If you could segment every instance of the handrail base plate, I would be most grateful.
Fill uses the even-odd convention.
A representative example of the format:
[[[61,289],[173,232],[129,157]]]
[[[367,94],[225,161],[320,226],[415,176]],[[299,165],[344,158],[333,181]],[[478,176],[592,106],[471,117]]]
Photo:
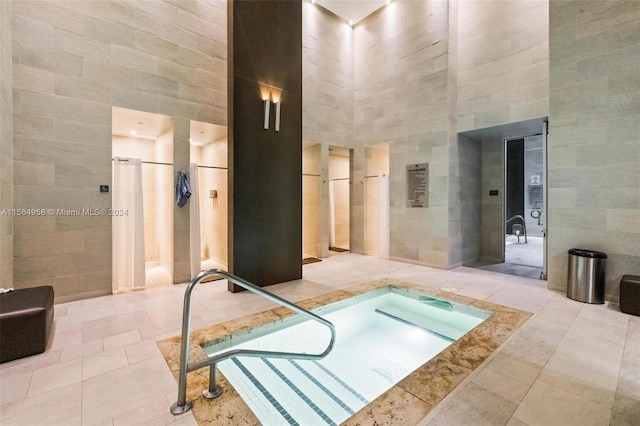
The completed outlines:
[[[177,405],[177,403],[172,404],[170,411],[173,415],[180,415],[189,411],[192,409],[193,405],[192,401],[188,400],[186,400],[184,405],[180,406]]]
[[[218,384],[213,392],[207,389],[203,391],[202,392],[202,396],[206,399],[214,399],[218,397],[223,394],[223,388],[220,386]]]

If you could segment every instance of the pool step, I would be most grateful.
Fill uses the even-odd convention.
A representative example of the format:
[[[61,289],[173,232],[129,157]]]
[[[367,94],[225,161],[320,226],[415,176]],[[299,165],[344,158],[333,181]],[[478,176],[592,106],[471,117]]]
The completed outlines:
[[[242,357],[224,361],[220,366],[222,372],[248,403],[263,424],[276,425],[338,425],[367,404],[368,400],[353,389],[343,380],[320,362],[305,360],[257,358]]]
[[[389,318],[421,329],[434,336],[451,343],[455,341],[456,339],[449,336],[448,330],[441,327],[431,319],[419,315],[413,312],[401,309],[392,305],[387,305],[375,309],[375,312]]]

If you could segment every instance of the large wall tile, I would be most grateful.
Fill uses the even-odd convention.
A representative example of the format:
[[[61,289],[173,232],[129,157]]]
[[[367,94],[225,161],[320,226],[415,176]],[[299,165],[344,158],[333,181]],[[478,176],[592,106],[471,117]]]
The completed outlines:
[[[564,291],[566,287],[567,250],[577,245],[608,253],[605,293],[606,299],[617,300],[619,280],[623,274],[640,274],[640,230],[637,225],[640,202],[637,189],[640,176],[638,170],[639,155],[637,142],[640,129],[640,98],[637,94],[637,59],[640,52],[640,16],[637,1],[604,2],[559,1],[550,0],[550,84],[549,205],[549,288]]]
[[[86,208],[107,208],[111,206],[111,194],[98,193],[99,184],[111,184],[111,115],[113,106],[122,107],[218,124],[226,123],[226,46],[226,22],[226,1],[197,0],[192,2],[155,1],[143,2],[74,1],[63,2],[37,1],[2,2],[0,29],[6,28],[6,20],[13,21],[13,29],[2,43],[2,52],[11,56],[15,72],[1,73],[3,94],[13,94],[17,107],[13,113],[16,174],[11,176],[14,203],[17,208],[57,208],[71,210]],[[71,217],[56,215],[39,218],[20,218],[13,223],[16,248],[13,269],[16,275],[16,287],[40,286],[46,279],[53,284],[59,300],[71,300],[109,293],[111,289],[111,219],[101,217]],[[189,91],[183,101],[179,99],[181,87],[203,86],[215,91],[201,94]],[[187,235],[188,222],[178,222],[180,235]],[[178,149],[188,149],[188,135],[175,142],[182,144]],[[188,259],[188,247],[180,244],[181,256]],[[3,237],[0,255],[8,253]],[[38,246],[35,236],[42,232],[43,242]],[[4,78],[13,75],[14,83]]]

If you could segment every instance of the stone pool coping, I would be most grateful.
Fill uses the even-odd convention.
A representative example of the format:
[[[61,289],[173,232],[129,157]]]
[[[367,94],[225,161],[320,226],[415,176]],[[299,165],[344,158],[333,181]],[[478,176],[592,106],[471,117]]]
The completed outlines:
[[[460,383],[531,317],[532,313],[448,292],[423,287],[391,278],[377,280],[301,301],[295,304],[309,310],[323,306],[390,285],[423,294],[491,311],[491,315],[483,322],[389,389],[342,424],[347,425],[375,424],[380,425],[402,425],[417,424]],[[193,401],[193,414],[199,425],[260,425],[260,422],[222,373],[218,372],[218,382],[224,389],[223,395],[211,402],[201,397],[201,391],[208,387],[208,367],[188,374],[187,398]],[[295,314],[287,308],[278,307],[197,330],[191,332],[189,363],[205,359],[206,355],[200,345],[233,334],[244,333],[259,326],[279,321]],[[156,342],[176,380],[178,376],[181,336],[177,336]]]

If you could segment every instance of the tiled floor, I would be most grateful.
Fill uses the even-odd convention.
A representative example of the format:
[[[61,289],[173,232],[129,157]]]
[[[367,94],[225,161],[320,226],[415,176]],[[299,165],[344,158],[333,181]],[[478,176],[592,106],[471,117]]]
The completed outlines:
[[[565,295],[547,290],[543,281],[505,275],[464,267],[446,271],[344,253],[304,267],[304,279],[269,287],[274,293],[295,301],[384,277],[397,278],[427,287],[456,289],[464,295],[526,310],[535,313],[531,320],[419,424],[424,425],[606,425],[640,424],[640,318],[620,313],[614,304],[590,305],[569,300]],[[0,365],[0,425],[118,425],[137,424],[160,425],[194,425],[191,413],[176,417],[169,413],[169,407],[176,399],[177,386],[155,343],[159,339],[179,334],[184,284],[57,305],[55,309],[56,321],[51,347],[44,354]],[[226,291],[226,284],[216,281],[201,286],[194,294],[193,328],[198,328],[263,310],[274,305],[250,293],[231,294]]]
[[[543,271],[543,237],[528,237],[527,243],[522,235],[519,242],[516,236],[506,236],[505,243],[505,263],[492,263],[477,261],[467,266],[482,269],[488,271],[495,272],[529,278],[538,279]]]

